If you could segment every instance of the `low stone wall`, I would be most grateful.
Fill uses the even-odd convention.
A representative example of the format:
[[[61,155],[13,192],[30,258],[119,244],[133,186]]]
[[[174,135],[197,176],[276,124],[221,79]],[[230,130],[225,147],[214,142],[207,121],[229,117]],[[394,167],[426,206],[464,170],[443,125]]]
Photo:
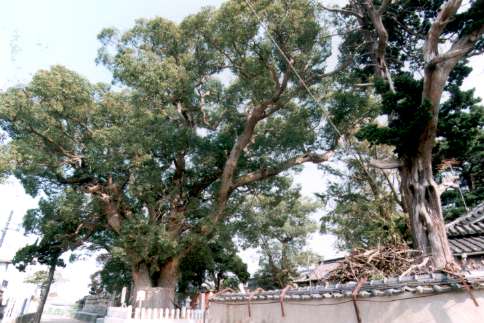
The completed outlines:
[[[61,317],[68,317],[76,319],[81,321],[88,322],[96,322],[97,318],[103,317],[107,310],[106,308],[102,309],[97,312],[84,311],[85,306],[81,311],[77,306],[69,305],[65,305],[47,304],[44,310],[45,315]]]
[[[473,295],[480,306],[476,307],[473,300],[463,287],[460,281],[443,275],[439,276],[432,276],[382,282],[372,282],[365,284],[359,292],[356,302],[360,315],[362,323],[414,323],[418,322],[427,323],[484,323],[484,276],[470,279]],[[281,291],[266,292],[254,295],[250,302],[250,317],[248,295],[240,294],[226,294],[218,296],[211,301],[208,319],[208,323],[277,323],[281,322],[296,323],[300,322],[309,323],[323,322],[340,323],[357,323],[355,308],[351,294],[357,284],[345,284],[288,290],[282,305],[284,312],[283,317],[280,299]]]
[[[72,316],[76,319],[81,321],[95,323],[97,319],[103,317],[103,315],[96,313],[85,312],[81,311],[78,311]]]
[[[94,313],[100,314],[100,316],[105,316],[107,312],[107,308],[111,305],[111,299],[107,297],[101,297],[91,295],[87,296],[86,296],[84,305],[81,311],[83,312]]]

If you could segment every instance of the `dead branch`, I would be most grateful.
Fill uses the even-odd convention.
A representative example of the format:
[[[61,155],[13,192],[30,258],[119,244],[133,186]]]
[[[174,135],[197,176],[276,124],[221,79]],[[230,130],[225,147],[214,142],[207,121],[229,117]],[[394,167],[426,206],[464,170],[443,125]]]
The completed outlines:
[[[394,245],[380,246],[374,249],[367,250],[363,249],[356,249],[342,261],[338,267],[329,274],[326,280],[331,281],[337,281],[342,283],[350,281],[359,281],[364,278],[373,279],[381,279],[385,277],[393,277],[410,274],[429,271],[428,264],[428,260],[417,264],[416,261],[420,259],[421,252],[415,250],[409,249],[407,245],[402,244],[398,245]]]

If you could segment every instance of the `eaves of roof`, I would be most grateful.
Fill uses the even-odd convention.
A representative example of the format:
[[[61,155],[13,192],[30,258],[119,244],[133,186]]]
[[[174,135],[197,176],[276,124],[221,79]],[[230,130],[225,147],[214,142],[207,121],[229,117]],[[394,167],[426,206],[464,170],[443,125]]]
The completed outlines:
[[[406,276],[398,278],[391,278],[380,280],[373,280],[368,282],[362,286],[358,293],[359,297],[392,296],[403,294],[433,294],[449,292],[459,290],[463,290],[464,286],[461,280],[447,274],[435,273],[418,275]],[[293,300],[293,301],[351,297],[352,293],[358,283],[350,282],[345,284],[330,284],[291,289],[287,290],[284,296],[284,300]],[[226,293],[214,297],[211,301],[224,303],[239,302],[247,302],[249,299],[249,294],[239,293]],[[484,271],[473,271],[464,275],[464,276],[473,289],[484,289]],[[257,301],[280,301],[282,290],[275,290],[262,292],[253,296],[250,300]]]

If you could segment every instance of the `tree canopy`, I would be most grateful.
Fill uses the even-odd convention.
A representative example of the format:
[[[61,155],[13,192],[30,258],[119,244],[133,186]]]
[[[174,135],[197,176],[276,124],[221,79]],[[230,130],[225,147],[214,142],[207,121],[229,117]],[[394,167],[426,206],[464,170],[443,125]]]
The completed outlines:
[[[340,48],[343,61],[350,61],[351,80],[350,91],[366,91],[370,85],[379,101],[381,116],[387,119],[387,127],[370,124],[360,130],[357,136],[374,144],[394,145],[397,160],[372,162],[373,166],[385,169],[398,168],[401,179],[402,199],[410,218],[410,226],[415,246],[429,255],[437,268],[451,266],[454,262],[446,236],[440,195],[442,189],[435,181],[432,166],[432,152],[439,135],[443,137],[440,153],[445,154],[445,144],[452,134],[447,131],[449,123],[472,119],[474,124],[478,123],[470,108],[475,102],[469,92],[464,103],[469,109],[460,110],[454,98],[458,88],[469,71],[466,61],[468,57],[481,54],[484,43],[484,24],[482,18],[483,0],[470,1],[465,7],[460,0],[435,1],[371,1],[351,1],[343,8],[325,8],[341,17],[346,27],[344,39]],[[476,142],[481,135],[471,132],[467,137],[468,142]],[[454,121],[444,120],[439,132],[439,121],[440,112]],[[444,111],[450,108],[459,114],[458,119]],[[463,154],[457,148],[446,158]],[[445,100],[447,92],[451,95],[450,100]]]
[[[255,8],[264,21],[259,21],[245,4],[230,0],[217,9],[205,9],[177,24],[161,18],[137,21],[133,28],[123,33],[108,28],[98,35],[102,45],[98,60],[112,71],[117,91],[104,84],[92,84],[78,74],[60,66],[38,72],[27,86],[12,88],[1,95],[0,112],[1,125],[11,139],[10,145],[15,153],[15,173],[29,193],[35,195],[41,191],[51,195],[68,188],[86,197],[86,205],[94,211],[90,214],[115,236],[115,245],[123,249],[137,287],[160,286],[170,290],[166,304],[170,307],[182,259],[215,237],[229,219],[248,186],[269,189],[274,181],[279,181],[285,171],[307,162],[322,163],[331,157],[335,141],[332,135],[325,135],[321,126],[323,118],[322,107],[311,100],[305,86],[312,87],[317,94],[325,92],[325,62],[330,54],[330,45],[319,8],[311,1],[258,1]],[[268,37],[269,31],[278,43],[280,51]],[[288,61],[303,79],[305,85],[297,78]]]
[[[453,262],[444,229],[441,194],[444,190],[441,179],[450,174],[459,176],[462,193],[471,205],[482,200],[482,107],[471,91],[461,90],[462,81],[470,72],[467,59],[483,52],[483,0],[473,0],[464,8],[460,0],[424,1],[352,0],[343,8],[327,8],[313,0],[261,0],[248,2],[229,0],[218,8],[206,8],[178,23],[160,17],[137,20],[129,30],[105,29],[97,36],[101,45],[96,61],[112,72],[113,84],[93,84],[81,75],[60,65],[36,72],[30,83],[0,92],[0,126],[8,138],[8,144],[0,146],[0,175],[12,171],[30,195],[44,197],[37,210],[28,212],[25,223],[28,231],[41,233],[43,238],[18,253],[16,261],[21,267],[36,260],[57,267],[60,254],[85,242],[108,251],[105,266],[134,281],[134,291],[155,286],[162,289],[163,307],[171,307],[175,302],[175,291],[188,292],[208,278],[219,286],[247,280],[247,269],[238,256],[234,236],[241,237],[247,245],[262,247],[265,267],[275,286],[284,287],[299,263],[288,255],[301,248],[315,225],[309,217],[318,204],[301,198],[289,178],[306,163],[322,164],[335,157],[346,166],[344,173],[337,168],[325,168],[338,178],[320,198],[331,201],[332,214],[326,220],[348,245],[371,245],[383,231],[392,233],[385,241],[407,240],[403,224],[407,221],[416,247],[430,254],[437,269]],[[337,68],[327,72],[332,45],[327,12],[335,13],[336,30],[342,37]],[[461,206],[462,197],[447,191],[442,196],[447,217],[452,218]],[[107,272],[100,271],[97,283],[109,290],[120,290]],[[409,221],[402,220],[403,212],[409,213]]]
[[[238,209],[238,215],[233,223],[237,227],[243,247],[257,248],[260,257],[259,264],[260,269],[256,273],[254,278],[257,285],[265,289],[274,288],[283,288],[298,276],[298,272],[302,264],[308,266],[308,260],[315,262],[320,260],[316,253],[304,250],[309,236],[317,230],[316,222],[312,217],[320,205],[313,201],[301,197],[298,189],[291,189],[289,181],[282,184],[271,192],[249,195]]]

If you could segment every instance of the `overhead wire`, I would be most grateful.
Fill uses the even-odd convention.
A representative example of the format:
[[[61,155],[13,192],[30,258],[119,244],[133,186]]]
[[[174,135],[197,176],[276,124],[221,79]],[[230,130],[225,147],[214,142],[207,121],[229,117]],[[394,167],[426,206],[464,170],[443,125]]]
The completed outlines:
[[[250,0],[244,0],[244,1],[253,14],[257,19],[261,25],[266,31],[268,37],[280,53],[288,65],[300,82],[309,95],[313,100],[322,110],[327,121],[342,141],[343,147],[351,156],[361,163],[361,161],[358,157],[356,153],[352,148],[352,145],[348,138],[347,139],[336,125],[331,119],[331,115],[327,108],[322,104],[321,100],[316,97],[311,90],[294,66],[290,59],[288,57],[271,34],[268,26],[257,12],[254,7]],[[463,201],[466,210],[468,210],[466,202],[462,192],[459,187],[460,196]]]
[[[329,111],[323,105],[319,99],[318,100],[309,87],[296,69],[291,61],[285,53],[271,34],[268,26],[257,12],[250,1],[251,0],[244,0],[247,5],[257,19],[261,25],[266,31],[268,37],[280,53],[292,71],[298,79],[309,95],[320,107],[325,115],[327,121],[335,131],[337,135],[343,138],[342,132],[338,128],[331,119]]]
[[[358,157],[354,149],[351,150],[352,146],[351,142],[336,125],[331,119],[331,115],[327,108],[322,104],[321,100],[316,97],[294,66],[289,58],[279,45],[273,36],[271,35],[269,27],[264,21],[260,15],[258,14],[250,0],[243,0],[259,22],[260,24],[266,31],[267,36],[274,45],[286,62],[301,84],[309,95],[313,100],[322,110],[326,120],[328,123],[334,130],[338,137],[341,141],[342,147],[347,153],[359,163],[362,164],[362,161]]]

